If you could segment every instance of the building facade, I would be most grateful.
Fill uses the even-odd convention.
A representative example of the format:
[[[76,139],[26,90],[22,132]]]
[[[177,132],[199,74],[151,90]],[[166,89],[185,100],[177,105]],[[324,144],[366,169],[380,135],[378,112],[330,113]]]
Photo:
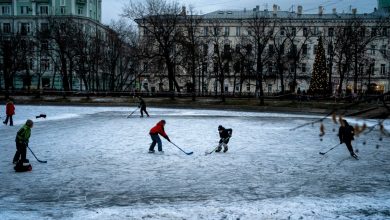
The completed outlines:
[[[216,60],[216,50],[226,50],[234,56],[234,51],[246,47],[252,51],[241,58],[250,63],[248,70],[238,68],[233,58],[223,60],[224,76],[223,90],[228,93],[258,93],[258,87],[256,77],[257,43],[253,41],[253,20],[255,16],[267,23],[263,31],[272,31],[273,35],[264,43],[264,51],[261,56],[264,61],[262,68],[263,82],[263,91],[267,94],[273,94],[285,91],[308,90],[319,37],[323,38],[329,72],[332,71],[330,80],[333,92],[339,89],[341,80],[341,91],[347,93],[353,91],[363,93],[369,90],[374,90],[376,94],[390,91],[390,31],[389,13],[386,11],[389,5],[389,1],[379,1],[378,9],[371,13],[359,14],[355,8],[347,13],[339,13],[334,8],[331,13],[326,14],[323,7],[319,7],[317,14],[305,14],[303,8],[299,5],[296,11],[280,11],[279,7],[274,5],[272,10],[265,9],[261,11],[259,6],[250,10],[222,10],[196,16],[200,21],[197,34],[203,46],[197,48],[204,54],[197,69],[196,81],[196,89],[199,94],[217,92],[221,90],[217,75],[220,74]],[[363,48],[359,48],[359,55],[350,54],[350,58],[346,51],[336,54],[342,45],[340,31],[348,29],[359,29],[359,38],[355,41],[367,41]],[[150,91],[167,91],[167,82],[163,80],[161,76],[156,77],[151,70],[143,80],[144,84],[143,89]],[[181,88],[185,91],[188,84],[193,83],[183,68],[176,66],[175,72],[182,74],[182,78],[178,79]],[[139,24],[141,38],[147,35],[144,24]],[[219,37],[218,43],[210,38]],[[349,58],[349,64],[342,64]],[[277,52],[282,56],[276,57]],[[292,52],[295,56],[287,55]],[[163,68],[158,68],[160,73]],[[353,51],[353,45],[349,50]],[[346,58],[336,56],[347,56]],[[185,15],[185,11],[181,13]]]
[[[51,27],[56,19],[62,19],[61,23],[67,20],[71,20],[82,28],[86,33],[103,35],[107,32],[108,28],[101,24],[101,8],[102,0],[0,0],[0,39],[2,43],[2,48],[0,48],[0,89],[4,89],[7,75],[4,71],[13,71],[9,69],[15,68],[15,72],[10,80],[10,87],[17,89],[33,89],[38,87],[43,88],[48,88],[61,90],[63,81],[60,73],[59,55],[55,52],[59,50],[54,44],[54,39],[50,38],[42,39],[42,33],[48,31]],[[10,54],[9,49],[14,53],[25,53],[23,58],[26,62],[28,67],[15,67],[19,61],[10,64],[15,57],[20,55]],[[75,80],[71,82],[75,91],[82,88],[81,82]],[[19,46],[27,49],[18,51]],[[13,41],[17,38],[20,45]],[[7,44],[13,45],[7,48]]]

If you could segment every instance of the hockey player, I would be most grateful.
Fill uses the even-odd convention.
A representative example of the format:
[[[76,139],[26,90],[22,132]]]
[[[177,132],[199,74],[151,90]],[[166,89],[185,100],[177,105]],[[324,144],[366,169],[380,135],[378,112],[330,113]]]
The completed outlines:
[[[220,126],[219,124],[218,129],[220,137],[219,145],[215,151],[216,152],[220,152],[222,149],[222,145],[224,148],[223,153],[224,151],[224,153],[228,151],[228,145],[227,145],[231,136],[232,136],[232,129],[228,129],[224,128],[221,124]]]

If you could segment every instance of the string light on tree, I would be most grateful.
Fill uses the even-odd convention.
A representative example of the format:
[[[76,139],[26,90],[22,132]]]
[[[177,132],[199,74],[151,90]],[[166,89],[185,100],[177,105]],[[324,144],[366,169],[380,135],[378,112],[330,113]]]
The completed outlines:
[[[318,40],[318,45],[317,47],[315,61],[313,65],[313,72],[312,77],[310,82],[309,93],[313,95],[322,95],[326,94],[327,90],[327,71],[326,62],[325,51],[323,45],[322,38],[321,36]]]

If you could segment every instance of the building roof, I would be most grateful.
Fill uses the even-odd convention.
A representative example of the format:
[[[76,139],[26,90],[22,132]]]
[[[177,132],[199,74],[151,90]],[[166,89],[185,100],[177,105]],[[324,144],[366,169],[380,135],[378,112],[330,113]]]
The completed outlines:
[[[209,13],[202,15],[203,19],[238,19],[236,20],[243,19],[248,19],[252,18],[257,13],[259,17],[280,18],[303,19],[348,19],[355,18],[376,19],[385,17],[389,17],[390,14],[384,11],[377,11],[372,13],[356,14],[346,13],[324,14],[321,15],[317,14],[306,14],[304,13],[300,15],[295,12],[281,11],[277,11],[275,17],[272,11],[258,11],[255,9],[252,10],[220,10]]]

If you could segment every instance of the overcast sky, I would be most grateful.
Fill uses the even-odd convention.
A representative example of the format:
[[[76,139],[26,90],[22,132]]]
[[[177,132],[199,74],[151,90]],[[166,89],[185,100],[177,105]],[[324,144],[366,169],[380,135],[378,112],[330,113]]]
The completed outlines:
[[[267,9],[272,10],[272,5],[276,4],[280,6],[281,10],[288,11],[293,7],[296,9],[297,5],[302,5],[303,7],[304,13],[317,13],[318,9],[318,6],[322,5],[325,9],[325,13],[331,13],[332,8],[337,8],[337,12],[349,12],[351,8],[357,8],[359,13],[372,12],[377,5],[377,0],[180,0],[179,3],[186,6],[190,5],[194,6],[195,10],[203,14],[218,10],[230,9],[231,10],[241,10],[245,8],[251,9],[259,5],[261,10]],[[105,24],[109,24],[111,20],[119,20],[122,9],[130,0],[103,0],[103,11],[102,22]]]

